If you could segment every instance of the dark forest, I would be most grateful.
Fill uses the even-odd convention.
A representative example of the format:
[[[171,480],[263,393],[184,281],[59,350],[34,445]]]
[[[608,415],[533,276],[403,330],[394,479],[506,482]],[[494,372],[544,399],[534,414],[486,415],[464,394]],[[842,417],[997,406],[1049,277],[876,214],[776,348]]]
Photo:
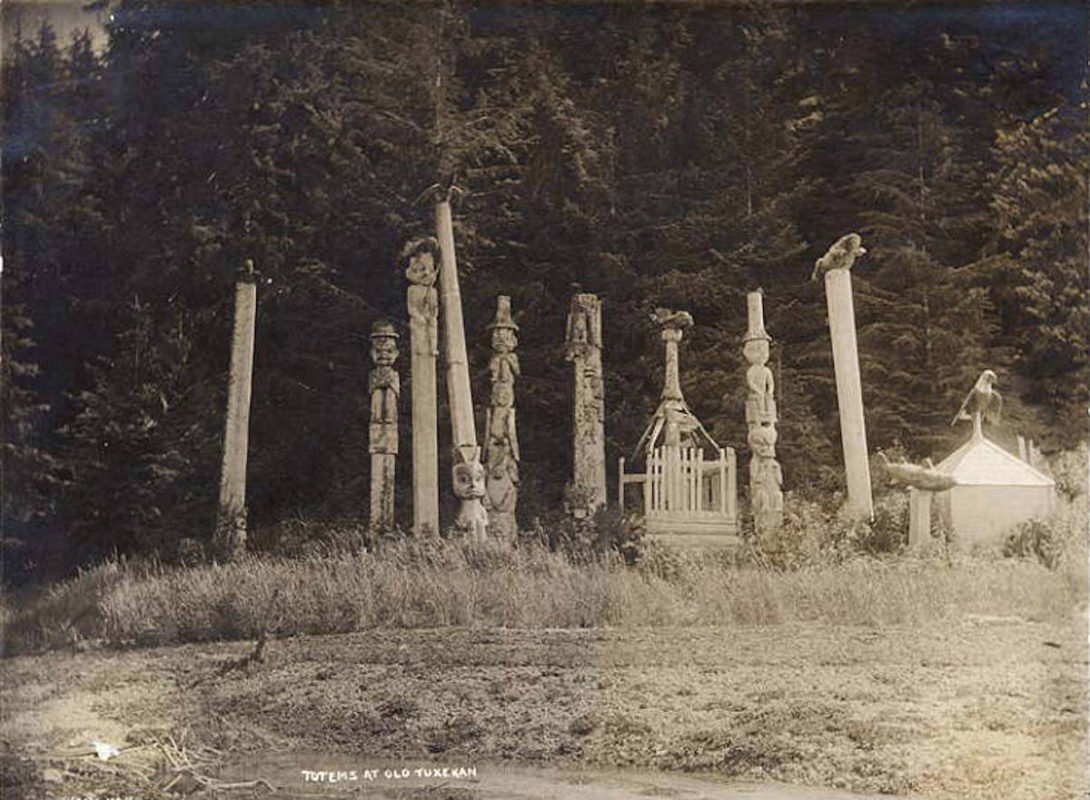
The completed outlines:
[[[255,530],[289,518],[344,519],[366,514],[368,332],[379,317],[406,331],[403,244],[432,230],[431,209],[417,198],[436,182],[460,187],[455,226],[478,426],[487,400],[488,332],[497,293],[510,295],[519,328],[523,524],[558,507],[570,466],[570,370],[563,357],[565,313],[576,285],[603,298],[609,482],[654,410],[662,380],[662,352],[649,314],[657,305],[688,310],[696,321],[681,347],[682,385],[690,405],[719,442],[745,454],[743,334],[748,290],[762,288],[779,395],[779,450],[787,490],[820,498],[842,490],[835,393],[823,288],[809,278],[815,261],[840,235],[858,230],[868,251],[853,271],[869,445],[919,459],[946,455],[968,434],[948,422],[982,368],[996,369],[1006,404],[998,441],[1031,435],[1047,453],[1084,439],[1088,398],[1087,201],[1087,14],[1082,4],[800,4],[203,3],[184,0],[122,0],[110,7],[107,47],[97,52],[87,34],[62,42],[48,26],[16,33],[3,63],[3,536],[5,581],[57,576],[112,553],[168,553],[180,537],[209,538],[214,527],[236,271],[247,258],[257,266],[258,309],[247,506]],[[410,449],[398,455],[399,519],[409,520]],[[408,358],[401,358],[403,442],[408,440]],[[449,451],[448,411],[440,393],[440,450]]]

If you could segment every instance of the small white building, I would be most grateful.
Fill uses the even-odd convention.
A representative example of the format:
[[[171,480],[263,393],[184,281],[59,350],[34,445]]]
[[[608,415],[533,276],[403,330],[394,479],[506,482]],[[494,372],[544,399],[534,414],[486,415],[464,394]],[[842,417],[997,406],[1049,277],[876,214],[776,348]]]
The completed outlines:
[[[1002,544],[1011,527],[1026,520],[1044,518],[1054,509],[1056,500],[1054,480],[976,431],[968,441],[936,466],[937,471],[953,476],[959,484],[946,491],[935,494],[938,509],[962,545],[971,547],[975,545],[994,546]]]

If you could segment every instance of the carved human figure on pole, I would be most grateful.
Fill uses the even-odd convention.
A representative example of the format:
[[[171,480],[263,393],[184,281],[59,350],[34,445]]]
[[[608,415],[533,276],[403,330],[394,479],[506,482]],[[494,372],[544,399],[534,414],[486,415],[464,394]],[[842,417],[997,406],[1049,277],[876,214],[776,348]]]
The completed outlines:
[[[604,434],[604,382],[602,372],[602,353],[601,304],[596,295],[581,292],[573,295],[566,325],[566,359],[573,364],[573,477],[565,492],[568,510],[577,518],[589,517],[606,502]]]
[[[486,480],[486,503],[489,531],[492,536],[510,544],[514,542],[518,531],[516,514],[519,478],[519,464],[511,454],[504,454],[497,460],[488,462]]]
[[[750,505],[758,540],[766,547],[775,547],[776,533],[783,521],[782,469],[776,458],[775,444],[779,435],[775,426],[778,421],[774,378],[768,365],[771,338],[764,327],[763,294],[758,290],[747,294],[747,331],[743,339],[743,355],[749,363],[746,373],[747,395],[745,405],[745,418],[748,430],[747,439],[751,451],[750,472]]]
[[[411,345],[413,503],[413,528],[415,536],[439,535],[439,503],[436,362],[438,351],[438,324],[439,296],[436,287],[440,260],[438,239],[431,237],[423,237],[407,242],[401,257],[410,259],[404,274],[409,282],[406,299],[410,321]]]
[[[492,388],[491,403],[486,415],[487,438],[485,452],[487,462],[492,463],[510,455],[517,461],[519,456],[514,400],[514,386],[509,383],[495,383]]]
[[[410,259],[405,274],[410,283],[407,293],[407,302],[411,328],[414,353],[418,347],[427,355],[436,356],[438,352],[438,320],[439,296],[435,285],[439,272],[437,260],[439,252],[438,241],[432,236],[410,241],[403,250],[402,256]]]
[[[371,525],[373,529],[388,529],[393,526],[395,465],[398,448],[398,404],[400,392],[400,377],[394,366],[399,354],[397,344],[398,334],[389,322],[380,319],[372,326],[370,354],[373,364],[369,379],[370,405],[369,448],[371,455]]]
[[[763,543],[767,543],[783,523],[782,468],[776,459],[775,446],[778,435],[775,427],[768,425],[756,425],[751,428],[747,439],[752,455],[750,466],[751,510],[753,514],[755,527]]]
[[[769,339],[758,336],[758,338],[747,338],[743,345],[743,355],[750,364],[746,373],[747,387],[746,410],[746,423],[770,424],[778,422],[775,398],[775,385],[772,372],[767,365],[770,353]]]
[[[490,360],[492,390],[486,421],[485,457],[487,462],[487,474],[486,478],[490,534],[511,543],[517,532],[516,512],[520,457],[517,433],[515,403],[515,380],[521,372],[516,352],[518,327],[512,317],[509,297],[502,295],[497,297],[497,309],[495,319],[490,325],[493,354]]]
[[[490,326],[492,330],[492,343],[493,354],[490,359],[490,373],[493,384],[498,382],[513,383],[520,375],[520,368],[518,356],[514,351],[518,344],[517,333],[518,329],[511,316],[509,297],[500,295],[497,299],[498,306],[496,318]]]

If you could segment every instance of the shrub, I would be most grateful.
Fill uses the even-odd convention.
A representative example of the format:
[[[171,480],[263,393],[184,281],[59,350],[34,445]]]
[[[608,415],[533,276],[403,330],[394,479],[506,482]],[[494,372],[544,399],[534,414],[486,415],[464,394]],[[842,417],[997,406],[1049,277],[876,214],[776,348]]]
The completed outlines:
[[[1086,494],[1088,486],[1088,443],[1084,440],[1079,446],[1072,450],[1066,451],[1054,457],[1048,465],[1056,483],[1056,488],[1062,498],[1069,502],[1074,502],[1081,496]]]
[[[633,564],[638,558],[645,531],[641,516],[623,513],[613,508],[600,508],[591,518],[577,519],[564,512],[552,514],[539,529],[536,537],[552,551],[562,553],[570,559],[578,563],[596,559],[604,555],[617,553],[629,564]]]
[[[1058,566],[1061,554],[1061,542],[1054,525],[1049,520],[1028,520],[1015,527],[1005,540],[1002,551],[1006,557],[1034,558],[1047,568],[1054,569]]]

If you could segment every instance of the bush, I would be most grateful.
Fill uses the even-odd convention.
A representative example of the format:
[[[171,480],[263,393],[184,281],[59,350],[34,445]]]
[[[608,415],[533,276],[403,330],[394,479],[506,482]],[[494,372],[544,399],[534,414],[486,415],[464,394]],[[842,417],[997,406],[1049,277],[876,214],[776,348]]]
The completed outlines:
[[[874,508],[875,516],[871,522],[852,520],[822,504],[792,496],[785,497],[785,520],[774,551],[765,554],[774,566],[786,569],[795,569],[809,566],[838,564],[859,556],[874,556],[902,552],[907,538],[908,514],[908,502],[904,492],[891,492],[879,497]]]
[[[638,558],[645,531],[641,516],[625,514],[614,508],[600,508],[591,518],[577,519],[563,512],[550,515],[544,524],[539,526],[535,537],[552,551],[562,553],[576,563],[583,563],[610,554],[619,554],[627,564],[634,564]]]
[[[1074,502],[1081,496],[1086,494],[1088,486],[1088,443],[1084,441],[1076,448],[1062,453],[1054,457],[1050,462],[1049,467],[1056,483],[1056,488],[1062,498],[1069,502]]]
[[[1049,569],[1055,569],[1059,564],[1062,551],[1062,545],[1054,525],[1049,520],[1028,520],[1015,527],[1005,540],[1002,551],[1005,557],[1033,558]]]
[[[329,519],[310,518],[299,516],[283,520],[277,524],[256,529],[249,537],[250,550],[293,558],[341,551],[355,553],[370,550],[375,546],[365,520],[353,517]],[[401,538],[400,532],[395,538]]]
[[[1089,546],[1087,538],[1090,533],[1087,512],[1087,499],[1085,493],[1073,502],[1065,501],[1061,495],[1059,507],[1045,519],[1026,521],[1013,528],[1005,540],[1002,552],[1007,557],[1027,558],[1037,561],[1050,570],[1063,568],[1081,583],[1085,581]]]

